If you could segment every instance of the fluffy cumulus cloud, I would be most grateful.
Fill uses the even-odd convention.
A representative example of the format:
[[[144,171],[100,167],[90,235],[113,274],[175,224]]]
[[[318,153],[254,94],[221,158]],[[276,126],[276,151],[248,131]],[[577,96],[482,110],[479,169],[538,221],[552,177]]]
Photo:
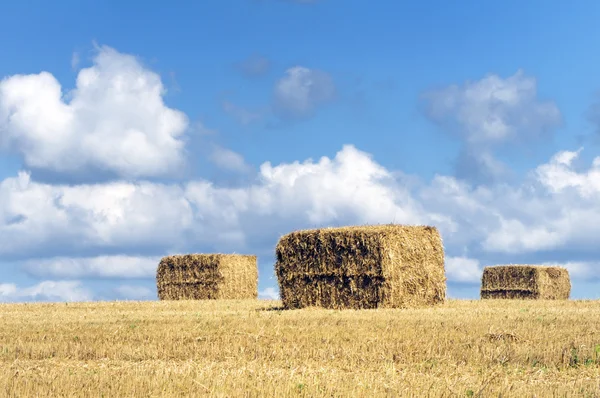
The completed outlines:
[[[523,183],[517,186],[501,185],[490,187],[476,187],[449,177],[437,177],[430,186],[420,193],[427,207],[445,211],[456,225],[457,234],[447,233],[449,243],[475,248],[492,257],[502,255],[513,259],[534,258],[538,261],[556,262],[559,258],[568,258],[574,262],[592,263],[599,254],[594,239],[600,231],[600,207],[598,203],[599,187],[593,181],[599,161],[595,159],[588,169],[575,170],[570,162],[579,152],[560,152],[547,163],[538,166]],[[591,276],[594,272],[600,275],[600,268],[590,265],[587,272]]]
[[[93,295],[91,291],[81,286],[81,283],[77,281],[44,281],[35,285],[27,287],[21,287],[14,284],[0,284],[0,301],[5,302],[38,301],[88,301],[93,299]]]
[[[575,172],[573,163],[579,156],[583,148],[576,151],[563,151],[556,154],[548,164],[541,165],[537,168],[536,173],[541,183],[548,189],[554,193],[560,193],[573,190],[581,196],[587,198],[597,195],[600,191],[600,157],[596,157],[593,161],[591,167],[588,171],[580,172]]]
[[[576,170],[572,164],[582,150],[558,152],[548,163],[538,166],[531,175],[539,186],[512,192],[505,204],[507,208],[506,215],[501,221],[500,226],[486,237],[483,245],[488,249],[509,252],[531,252],[559,248],[570,248],[574,251],[593,251],[594,236],[600,231],[597,226],[600,221],[598,201],[600,194],[600,157],[595,158],[587,170]]]
[[[300,66],[295,66],[287,70],[285,76],[278,81],[274,89],[273,104],[274,111],[281,117],[286,118],[303,118],[312,115],[317,107],[334,99],[336,92],[335,84],[331,76],[327,72]]]
[[[117,249],[125,247],[150,250],[173,246],[179,241],[194,219],[190,204],[183,196],[184,189],[176,185],[165,185],[146,182],[134,183],[123,182],[77,185],[52,185],[31,181],[27,172],[20,172],[16,178],[8,178],[0,183],[0,255],[12,257],[33,256],[55,252],[57,256],[72,256],[86,249]]]
[[[285,164],[273,167],[268,161],[260,167],[261,186],[254,187],[251,191],[259,204],[258,211],[275,211],[279,217],[284,217],[288,214],[300,214],[310,223],[315,224],[350,221],[358,224],[399,222],[412,224],[431,222],[444,223],[447,219],[434,212],[428,213],[412,198],[411,194],[393,174],[377,163],[367,154],[350,145],[345,145],[333,160],[323,156],[317,163],[310,160],[300,163]]]
[[[165,90],[159,75],[147,69],[133,56],[120,53],[110,47],[100,47],[91,67],[79,70],[75,89],[70,92],[64,92],[60,84],[54,76],[47,72],[29,75],[14,75],[0,81],[0,144],[4,147],[22,154],[26,167],[52,170],[61,173],[74,173],[83,170],[99,170],[126,177],[155,176],[169,174],[179,169],[183,165],[184,148],[183,135],[189,122],[183,113],[166,106],[163,101]]]
[[[447,131],[456,135],[463,140],[465,147],[458,162],[457,169],[459,176],[467,177],[472,170],[479,171],[484,168],[483,174],[476,175],[474,179],[479,181],[502,175],[505,167],[492,157],[492,149],[510,142],[536,140],[552,132],[561,122],[561,114],[554,102],[537,99],[537,81],[532,77],[528,77],[521,71],[517,71],[514,75],[504,79],[497,75],[492,74],[474,82],[467,82],[462,85],[452,85],[443,89],[427,91],[423,96],[426,104],[426,113],[429,118],[440,125]]]

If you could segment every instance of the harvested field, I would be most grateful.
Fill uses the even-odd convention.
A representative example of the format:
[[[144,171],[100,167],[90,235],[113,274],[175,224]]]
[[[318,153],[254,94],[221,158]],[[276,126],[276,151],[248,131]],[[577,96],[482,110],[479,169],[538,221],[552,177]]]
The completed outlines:
[[[199,301],[175,301],[33,304],[0,304],[0,397],[173,397],[194,396],[227,397],[332,397],[600,397],[600,301],[502,300],[468,301],[450,300],[439,306],[417,309],[386,309],[341,311],[313,308],[282,311],[280,302],[213,300]]]
[[[287,308],[300,308],[310,306],[338,309],[347,308],[412,308],[443,303],[446,295],[446,283],[442,240],[436,228],[423,226],[380,225],[317,229],[292,232],[282,237],[277,244],[275,269],[279,284],[283,305]]]
[[[571,286],[569,275],[567,269],[560,267],[555,267],[528,265],[505,265],[501,266],[485,267],[482,278],[481,295],[481,299],[568,299],[570,294]]]
[[[162,258],[157,269],[157,284],[158,296],[160,300],[191,300],[214,299],[241,299],[258,298],[258,273],[256,256],[250,255],[226,254],[188,254],[170,256]]]

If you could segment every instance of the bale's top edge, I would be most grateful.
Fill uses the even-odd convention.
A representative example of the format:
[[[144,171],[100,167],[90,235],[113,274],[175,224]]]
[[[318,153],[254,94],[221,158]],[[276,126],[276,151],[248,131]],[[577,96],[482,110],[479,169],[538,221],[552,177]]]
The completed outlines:
[[[163,260],[175,258],[196,257],[218,257],[223,258],[240,257],[244,257],[257,258],[257,255],[245,254],[234,254],[214,253],[190,253],[186,254],[178,254],[161,257],[161,261]]]
[[[329,233],[342,232],[354,231],[377,232],[381,231],[404,230],[431,230],[438,231],[435,226],[421,225],[384,224],[381,224],[379,225],[359,225],[336,227],[327,227],[307,229],[297,230],[283,235],[282,237],[297,234],[308,234],[317,232],[317,231]]]

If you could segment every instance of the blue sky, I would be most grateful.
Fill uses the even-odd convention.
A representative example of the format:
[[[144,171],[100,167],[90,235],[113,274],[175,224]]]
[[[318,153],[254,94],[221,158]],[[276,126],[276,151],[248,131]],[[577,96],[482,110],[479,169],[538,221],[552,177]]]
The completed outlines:
[[[154,273],[161,255],[190,252],[233,252],[258,254],[261,297],[276,297],[277,283],[273,273],[273,250],[279,236],[295,229],[355,224],[401,223],[437,225],[444,238],[449,297],[476,298],[483,266],[510,263],[557,264],[570,268],[574,298],[600,298],[600,259],[596,236],[600,233],[600,166],[598,140],[600,124],[600,58],[595,50],[600,6],[597,2],[462,2],[458,5],[440,1],[370,2],[351,0],[238,0],[231,2],[124,3],[115,1],[3,2],[0,13],[0,301],[155,299]]]

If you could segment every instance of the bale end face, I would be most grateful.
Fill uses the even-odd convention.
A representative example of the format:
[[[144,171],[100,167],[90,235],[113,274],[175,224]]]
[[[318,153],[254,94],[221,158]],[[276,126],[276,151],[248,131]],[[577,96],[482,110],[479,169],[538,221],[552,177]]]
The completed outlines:
[[[287,308],[300,308],[310,306],[340,309],[345,308],[403,308],[433,305],[444,301],[446,293],[443,245],[437,228],[421,226],[380,225],[331,228],[297,231],[283,236],[279,241],[276,248],[277,261],[275,265],[283,305]]]
[[[258,298],[258,273],[256,256],[250,255],[224,254],[187,254],[170,256],[162,258],[157,269],[157,287],[159,300],[192,300],[215,299],[243,299]]]
[[[500,266],[485,267],[482,277],[481,294],[481,299],[540,299],[544,300],[559,299],[568,299],[570,295],[571,285],[568,270],[561,267],[554,267],[530,265],[504,265]]]

